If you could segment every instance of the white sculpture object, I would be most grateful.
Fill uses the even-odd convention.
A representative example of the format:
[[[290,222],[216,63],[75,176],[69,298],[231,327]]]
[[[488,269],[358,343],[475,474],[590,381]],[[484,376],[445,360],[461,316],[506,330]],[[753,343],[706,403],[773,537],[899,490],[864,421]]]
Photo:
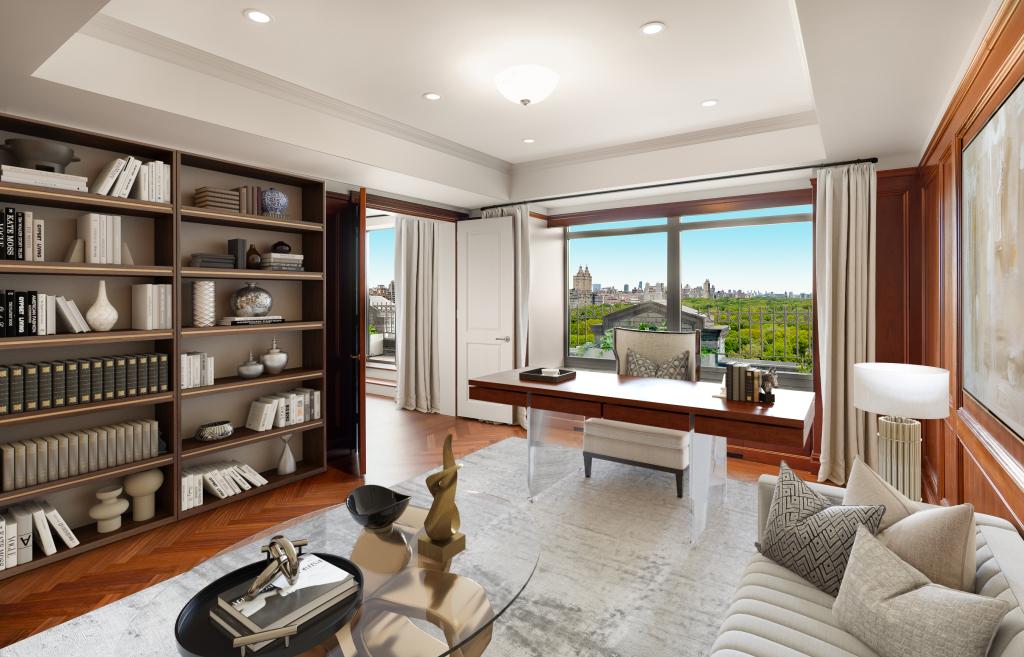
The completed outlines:
[[[118,313],[116,309],[109,301],[106,293],[105,280],[100,280],[97,297],[95,301],[86,314],[86,319],[89,325],[94,331],[103,332],[110,331],[118,320]]]
[[[290,446],[290,440],[293,434],[288,434],[281,437],[283,444],[283,449],[278,463],[277,472],[280,475],[288,475],[294,473],[297,468],[296,462]]]
[[[109,533],[120,529],[122,521],[121,516],[128,509],[129,503],[126,499],[119,497],[123,488],[119,485],[112,485],[100,489],[94,494],[101,501],[89,509],[89,516],[97,522],[97,533]]]
[[[154,469],[127,476],[124,482],[124,488],[128,495],[132,497],[133,521],[144,521],[152,519],[155,515],[155,494],[163,482],[164,478],[163,472],[159,469]]]

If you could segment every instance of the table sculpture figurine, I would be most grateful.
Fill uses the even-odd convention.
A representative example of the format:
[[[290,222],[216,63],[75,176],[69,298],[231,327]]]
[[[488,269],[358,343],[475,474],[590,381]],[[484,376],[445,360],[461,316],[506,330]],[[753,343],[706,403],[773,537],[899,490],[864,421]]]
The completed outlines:
[[[434,499],[424,522],[425,534],[418,539],[419,554],[439,562],[449,562],[454,556],[465,549],[465,535],[458,531],[460,524],[460,517],[455,501],[457,489],[458,470],[463,466],[455,463],[452,448],[452,435],[448,434],[444,442],[442,470],[427,477],[426,484]]]

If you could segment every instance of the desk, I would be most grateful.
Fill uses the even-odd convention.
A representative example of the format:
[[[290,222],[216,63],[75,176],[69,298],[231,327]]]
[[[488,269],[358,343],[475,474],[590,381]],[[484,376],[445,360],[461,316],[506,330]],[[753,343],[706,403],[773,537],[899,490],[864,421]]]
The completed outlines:
[[[519,380],[519,370],[511,370],[470,379],[470,399],[520,406],[529,409],[528,443],[530,456],[527,470],[532,495],[544,488],[545,478],[541,467],[543,450],[550,446],[545,443],[545,412],[555,412],[655,426],[691,432],[690,455],[691,537],[695,539],[704,530],[709,502],[724,492],[726,444],[729,440],[770,450],[784,448],[803,448],[810,437],[814,413],[814,393],[776,389],[776,402],[770,406],[719,398],[720,385],[713,383],[623,376],[612,372],[578,371],[575,379],[555,384]]]

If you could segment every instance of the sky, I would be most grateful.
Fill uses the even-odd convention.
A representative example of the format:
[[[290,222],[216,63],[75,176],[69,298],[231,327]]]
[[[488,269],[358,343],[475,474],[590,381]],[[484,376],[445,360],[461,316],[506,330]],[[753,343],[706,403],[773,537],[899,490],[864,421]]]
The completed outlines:
[[[681,283],[699,286],[707,277],[718,290],[739,289],[749,291],[811,293],[813,269],[812,252],[813,245],[812,222],[683,231],[681,239]],[[594,283],[621,289],[626,282],[635,287],[639,281],[655,283],[667,281],[666,250],[667,234],[646,234],[569,240],[568,254],[569,274],[568,285],[572,286],[572,277],[581,265],[589,266]],[[684,218],[684,225],[688,221],[763,216],[771,211],[758,210]],[[780,209],[773,214],[785,214],[793,211]],[[608,228],[612,224],[601,224],[592,228]],[[620,222],[634,226],[640,222]]]
[[[367,252],[367,285],[372,288],[379,284],[386,285],[394,279],[394,242],[395,232],[393,228],[368,231]]]

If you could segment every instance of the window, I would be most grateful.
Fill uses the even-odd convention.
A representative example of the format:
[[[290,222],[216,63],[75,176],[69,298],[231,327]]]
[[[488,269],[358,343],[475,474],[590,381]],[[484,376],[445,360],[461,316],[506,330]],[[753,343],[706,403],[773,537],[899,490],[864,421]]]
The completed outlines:
[[[624,327],[652,330],[701,330],[702,369],[706,377],[720,376],[719,361],[733,358],[776,367],[790,385],[806,385],[792,379],[809,374],[812,366],[812,282],[813,274],[811,205],[803,205],[573,226],[566,231],[567,268],[567,362],[576,367],[611,368],[614,357],[611,348],[611,328]]]
[[[395,363],[396,317],[394,273],[395,251],[395,232],[393,219],[389,221],[379,221],[367,226],[367,260],[366,275],[368,290],[367,307],[367,355],[372,360]]]

